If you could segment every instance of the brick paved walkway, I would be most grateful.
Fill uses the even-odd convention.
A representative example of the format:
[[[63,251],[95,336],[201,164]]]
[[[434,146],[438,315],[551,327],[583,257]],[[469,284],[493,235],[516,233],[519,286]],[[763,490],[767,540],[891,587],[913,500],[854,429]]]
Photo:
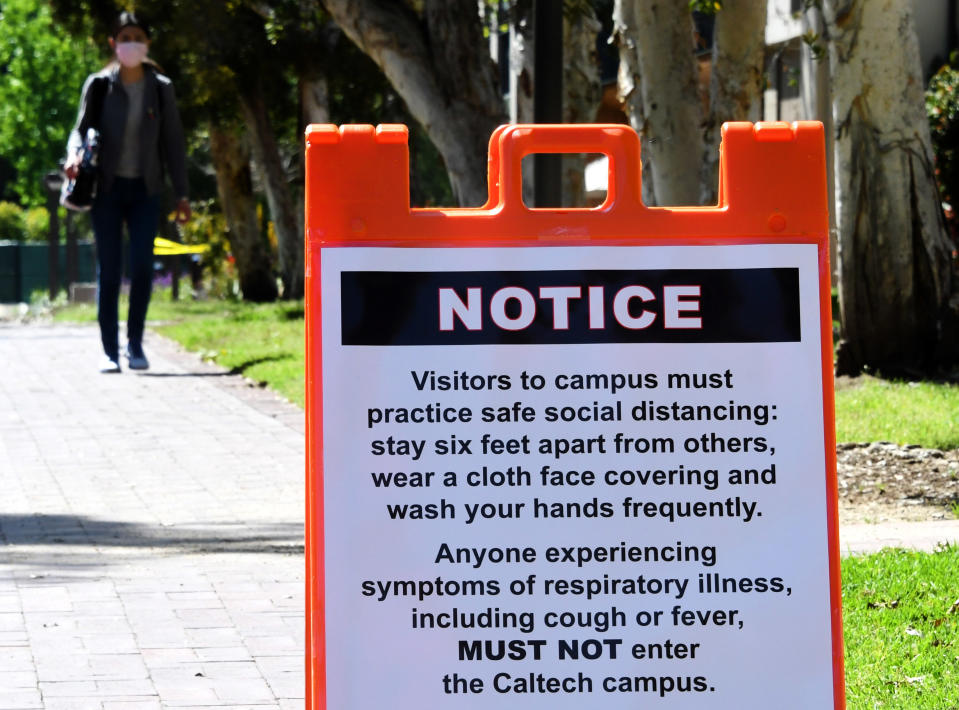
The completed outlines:
[[[303,412],[178,350],[154,335],[146,344],[153,368],[146,374],[99,375],[96,370],[98,339],[95,327],[0,326],[0,579],[0,708],[136,710],[165,707],[301,708],[303,703]]]
[[[98,375],[98,337],[95,327],[0,325],[0,708],[131,710],[166,707],[299,708],[303,706],[303,414],[299,409],[150,335],[146,346],[153,368],[146,374]],[[939,523],[853,526],[841,530],[843,553],[871,551],[890,544],[931,549],[939,540],[959,540],[959,520]]]

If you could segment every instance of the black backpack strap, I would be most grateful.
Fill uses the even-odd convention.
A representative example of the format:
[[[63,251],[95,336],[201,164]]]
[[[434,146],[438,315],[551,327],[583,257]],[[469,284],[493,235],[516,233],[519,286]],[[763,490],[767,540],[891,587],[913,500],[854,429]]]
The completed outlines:
[[[92,110],[90,124],[88,126],[100,131],[103,109],[109,81],[109,78],[100,76],[94,79],[90,88],[90,103]]]

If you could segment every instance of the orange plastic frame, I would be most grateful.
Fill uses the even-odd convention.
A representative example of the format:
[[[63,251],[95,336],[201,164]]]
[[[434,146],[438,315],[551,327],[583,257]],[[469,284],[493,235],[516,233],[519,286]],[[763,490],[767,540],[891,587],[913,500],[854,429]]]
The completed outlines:
[[[820,291],[820,329],[832,636],[834,709],[845,709],[835,442],[832,327],[824,130],[820,122],[723,124],[719,171],[719,202],[718,206],[649,208],[641,200],[640,140],[630,127],[621,125],[514,125],[498,127],[491,137],[488,164],[489,198],[480,208],[410,209],[408,131],[404,125],[312,125],[306,132],[306,568],[306,705],[313,710],[326,710],[324,609],[321,327],[320,267],[323,248],[349,246],[428,247],[501,247],[573,245],[666,245],[817,244]],[[601,153],[609,158],[608,193],[604,203],[597,208],[531,209],[522,202],[522,157],[535,153]]]

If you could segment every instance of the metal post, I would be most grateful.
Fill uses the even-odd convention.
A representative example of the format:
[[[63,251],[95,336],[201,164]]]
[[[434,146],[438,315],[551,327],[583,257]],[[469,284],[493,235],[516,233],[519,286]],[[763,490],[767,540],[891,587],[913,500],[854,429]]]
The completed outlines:
[[[171,285],[171,300],[175,301],[179,300],[179,290],[180,264],[181,258],[179,254],[170,256],[172,278]]]
[[[165,258],[166,262],[171,272],[171,300],[175,301],[179,300],[179,287],[180,255],[172,255]],[[177,242],[181,242],[178,227],[174,221],[165,220],[164,225],[167,238],[172,241]]]
[[[59,172],[46,173],[44,180],[44,184],[47,190],[47,207],[49,215],[48,241],[49,289],[50,302],[54,301],[59,290],[59,221],[58,212],[60,188],[62,184],[63,178]]]
[[[534,5],[534,123],[562,123],[563,75],[563,3],[555,0],[535,0]],[[559,207],[562,201],[561,156],[557,154],[534,154],[534,199],[536,207]]]
[[[68,297],[70,297],[71,286],[78,280],[78,251],[76,229],[75,221],[71,212],[67,211],[65,220],[66,242],[66,286]]]
[[[495,36],[496,38],[496,50],[499,75],[500,87],[508,87],[510,82],[510,34],[508,29],[502,30],[507,23],[508,12],[507,3],[503,0],[498,0],[496,13],[497,25]]]
[[[17,301],[23,301],[28,300],[29,296],[25,299],[23,293],[23,269],[22,262],[23,258],[22,243],[19,241],[15,243],[16,252],[14,276],[14,296]]]

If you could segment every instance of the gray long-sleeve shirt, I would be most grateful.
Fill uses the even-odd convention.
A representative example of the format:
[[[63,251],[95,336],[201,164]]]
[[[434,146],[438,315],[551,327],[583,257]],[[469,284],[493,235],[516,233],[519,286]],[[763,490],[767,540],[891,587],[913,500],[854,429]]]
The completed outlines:
[[[162,189],[164,166],[169,174],[177,198],[188,197],[185,141],[171,80],[148,66],[144,66],[144,86],[139,136],[139,171],[145,182],[149,194],[158,194]],[[99,126],[100,135],[99,168],[100,190],[107,191],[112,186],[124,147],[124,132],[126,127],[129,98],[121,83],[118,66],[112,66],[88,77],[83,87],[78,118],[67,145],[67,156],[73,156],[82,144],[82,137],[94,121],[96,110],[91,101],[93,81],[99,78],[107,80]]]

